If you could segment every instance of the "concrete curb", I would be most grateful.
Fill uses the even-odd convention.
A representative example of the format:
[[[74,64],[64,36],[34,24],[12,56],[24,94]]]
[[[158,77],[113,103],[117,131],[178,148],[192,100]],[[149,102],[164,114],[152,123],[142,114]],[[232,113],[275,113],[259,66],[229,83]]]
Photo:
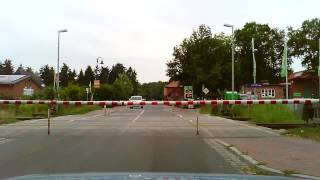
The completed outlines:
[[[283,171],[276,169],[263,165],[260,164],[260,163],[250,156],[243,153],[240,150],[233,146],[225,142],[220,139],[215,139],[216,142],[222,145],[226,148],[231,151],[250,164],[264,171],[270,172],[276,174],[285,175],[285,173]],[[289,174],[289,176],[294,177],[309,179],[320,180],[320,177],[307,175],[303,174]]]

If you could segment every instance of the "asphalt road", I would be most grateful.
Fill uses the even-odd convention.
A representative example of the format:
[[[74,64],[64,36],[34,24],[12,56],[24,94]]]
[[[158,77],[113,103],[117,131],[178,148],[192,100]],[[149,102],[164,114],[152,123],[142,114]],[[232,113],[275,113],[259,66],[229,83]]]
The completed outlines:
[[[110,115],[104,116],[101,110],[82,115],[77,115],[52,118],[51,134],[47,136],[47,120],[33,120],[0,126],[0,178],[33,174],[71,173],[86,172],[183,172],[206,173],[231,173],[238,174],[242,173],[240,166],[230,160],[229,154],[216,144],[208,144],[209,137],[195,136],[195,125],[190,121],[191,116],[184,118],[167,107],[158,106],[154,107],[149,106],[142,109],[129,109],[125,107],[120,107],[113,109]]]

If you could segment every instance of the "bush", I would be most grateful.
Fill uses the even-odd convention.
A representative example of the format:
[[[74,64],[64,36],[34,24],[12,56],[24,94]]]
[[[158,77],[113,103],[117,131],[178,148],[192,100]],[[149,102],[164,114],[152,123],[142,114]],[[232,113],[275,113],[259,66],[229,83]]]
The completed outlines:
[[[111,85],[107,84],[103,84],[99,87],[101,88],[95,89],[94,95],[95,94],[94,98],[96,99],[94,100],[113,100],[116,95],[115,88]]]
[[[85,89],[80,87],[76,85],[71,84],[64,88],[60,91],[60,98],[64,100],[71,100],[73,101],[78,100],[82,100],[86,95]]]

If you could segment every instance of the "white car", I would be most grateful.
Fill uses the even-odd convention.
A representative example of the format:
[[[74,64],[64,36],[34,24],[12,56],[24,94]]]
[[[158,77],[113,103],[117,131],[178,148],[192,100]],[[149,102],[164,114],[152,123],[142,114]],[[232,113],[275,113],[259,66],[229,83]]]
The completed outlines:
[[[144,100],[142,97],[143,96],[130,96],[132,97],[128,100],[131,102],[135,103],[139,103]],[[138,104],[132,104],[134,105],[129,105],[129,108],[132,108],[130,109],[135,108],[143,108],[143,106]]]

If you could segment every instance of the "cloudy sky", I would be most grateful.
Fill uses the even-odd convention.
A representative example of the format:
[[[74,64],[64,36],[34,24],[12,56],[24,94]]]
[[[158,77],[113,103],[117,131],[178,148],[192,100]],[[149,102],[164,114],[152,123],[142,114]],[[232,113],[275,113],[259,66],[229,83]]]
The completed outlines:
[[[288,26],[299,27],[304,20],[319,17],[320,1],[316,0],[184,0],[115,0],[111,1],[105,0],[12,0],[0,0],[0,60],[7,58],[14,60],[15,65],[22,64],[38,69],[45,64],[49,64],[55,67],[57,58],[57,30],[66,28],[69,32],[62,34],[61,41],[61,60],[77,70],[84,68],[89,64],[95,66],[95,59],[100,56],[104,57],[105,64],[109,66],[117,62],[135,68],[140,82],[167,80],[165,63],[170,59],[174,45],[179,43],[201,24],[209,25],[215,33],[224,32],[230,35],[230,30],[222,26],[226,22],[241,28],[246,22],[255,21],[261,23],[267,23],[273,27],[285,28]],[[302,68],[298,59],[293,66],[296,71]]]

